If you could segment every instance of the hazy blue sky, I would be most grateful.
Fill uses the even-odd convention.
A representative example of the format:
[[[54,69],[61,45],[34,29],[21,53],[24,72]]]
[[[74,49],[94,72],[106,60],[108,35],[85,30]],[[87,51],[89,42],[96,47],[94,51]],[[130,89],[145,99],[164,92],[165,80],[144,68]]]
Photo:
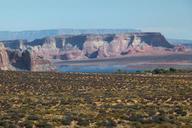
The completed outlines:
[[[61,28],[133,28],[140,29],[143,31],[158,31],[162,32],[165,36],[171,38],[175,38],[192,39],[192,0],[0,0],[0,31],[5,30],[11,30],[11,31],[48,29]]]

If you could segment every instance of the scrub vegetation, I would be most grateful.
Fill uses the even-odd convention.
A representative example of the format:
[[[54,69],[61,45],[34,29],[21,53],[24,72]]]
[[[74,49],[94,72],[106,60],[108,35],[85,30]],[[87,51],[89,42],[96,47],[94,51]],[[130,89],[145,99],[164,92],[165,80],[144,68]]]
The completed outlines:
[[[101,127],[137,128],[147,128],[151,127],[156,128],[170,128],[179,127],[188,128],[192,127],[192,74],[188,72],[161,74],[142,73],[126,74],[107,74],[85,73],[64,73],[42,72],[22,72],[0,71],[0,127],[4,128],[16,128],[20,127],[33,128],[57,128],[78,127],[83,128],[90,127],[94,128]]]

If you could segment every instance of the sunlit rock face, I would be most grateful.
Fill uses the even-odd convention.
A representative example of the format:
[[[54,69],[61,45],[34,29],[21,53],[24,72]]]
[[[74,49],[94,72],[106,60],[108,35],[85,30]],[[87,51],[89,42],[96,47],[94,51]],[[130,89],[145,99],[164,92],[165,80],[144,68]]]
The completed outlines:
[[[74,60],[87,59],[87,58],[81,50],[74,50],[76,49],[65,52],[64,53],[59,55],[59,57],[56,57],[63,60]]]
[[[87,39],[83,45],[83,51],[86,57],[87,56],[89,58],[96,58],[98,56],[98,52],[99,48],[103,46],[103,45],[107,43],[106,40],[105,42],[101,36],[88,36]]]
[[[124,34],[120,35],[116,35],[112,36],[110,41],[109,41],[105,44],[99,48],[98,54],[97,58],[114,57],[115,57],[123,55],[123,53],[127,53],[129,47],[132,47],[132,43],[131,45],[133,39],[131,39],[133,38],[126,35],[122,35]]]
[[[6,49],[2,43],[0,43],[0,69],[3,70],[8,70],[9,68],[9,60],[8,55]]]
[[[142,54],[146,54],[162,52],[166,52],[164,48],[169,49],[172,51],[171,49],[175,47],[174,46],[168,43],[164,37],[159,33],[132,33],[130,34],[126,34],[116,35],[111,38],[111,41],[104,45],[100,47],[99,51],[98,52],[98,58],[112,57],[116,57],[124,55],[131,55]]]

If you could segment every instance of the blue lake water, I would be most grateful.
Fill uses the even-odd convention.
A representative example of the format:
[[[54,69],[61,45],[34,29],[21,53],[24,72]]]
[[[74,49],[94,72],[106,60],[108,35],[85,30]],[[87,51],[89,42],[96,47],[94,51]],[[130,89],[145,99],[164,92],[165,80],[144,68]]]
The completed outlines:
[[[61,66],[57,68],[57,71],[62,72],[82,72],[97,73],[110,73],[117,72],[119,69],[123,71],[130,72],[135,72],[139,70],[137,69],[127,68],[129,67],[125,66],[120,65],[122,66],[117,65],[111,66],[86,66],[88,65],[84,66],[72,66],[64,65],[66,66]]]

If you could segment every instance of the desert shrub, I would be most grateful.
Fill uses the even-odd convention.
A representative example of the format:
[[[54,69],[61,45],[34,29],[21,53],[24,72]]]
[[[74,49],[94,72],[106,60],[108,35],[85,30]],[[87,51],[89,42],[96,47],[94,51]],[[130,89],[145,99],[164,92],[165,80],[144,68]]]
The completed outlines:
[[[23,123],[19,124],[20,127],[31,128],[33,128],[33,122],[29,120],[24,121]]]
[[[77,124],[81,126],[88,126],[89,124],[89,120],[85,118],[79,118],[77,121],[79,122]]]
[[[39,120],[39,116],[35,115],[29,115],[28,118],[28,120]]]
[[[115,73],[119,74],[123,74],[127,73],[127,72],[121,69],[118,69]]]
[[[116,122],[110,119],[105,119],[107,120],[103,120],[96,123],[98,125],[96,126],[102,127],[102,126],[110,128],[115,127],[117,126]]]
[[[139,74],[140,73],[142,73],[142,71],[138,70],[135,72]]]
[[[169,68],[169,72],[173,72],[172,73],[176,72],[176,69],[174,68]]]
[[[186,116],[187,114],[187,112],[183,111],[183,109],[179,107],[175,109],[175,111],[177,115]]]
[[[135,114],[131,115],[128,119],[131,121],[136,121],[141,122],[143,120],[143,116],[138,114]]]
[[[36,126],[39,128],[52,128],[52,125],[46,122],[39,122]]]
[[[5,128],[16,128],[16,127],[13,122],[12,122],[8,120],[1,120],[0,122],[0,126],[4,127]]]
[[[73,119],[72,115],[68,114],[67,114],[63,116],[62,120],[62,124],[65,125],[70,125],[73,120]]]
[[[151,72],[154,74],[159,74],[160,73],[160,69],[155,69]]]
[[[161,69],[157,68],[153,70],[152,73],[155,74],[167,73],[168,71],[165,69]]]
[[[9,113],[9,114],[11,118],[11,119],[18,120],[24,117],[25,115],[25,114],[14,111],[10,112]]]
[[[161,114],[160,115],[156,115],[152,117],[152,122],[159,123],[165,122],[169,120],[168,119],[165,115]]]
[[[175,73],[177,70],[175,68],[163,69],[155,68],[157,69],[152,70],[152,73],[155,74],[168,73]]]
[[[151,73],[151,70],[144,70],[144,73]]]

